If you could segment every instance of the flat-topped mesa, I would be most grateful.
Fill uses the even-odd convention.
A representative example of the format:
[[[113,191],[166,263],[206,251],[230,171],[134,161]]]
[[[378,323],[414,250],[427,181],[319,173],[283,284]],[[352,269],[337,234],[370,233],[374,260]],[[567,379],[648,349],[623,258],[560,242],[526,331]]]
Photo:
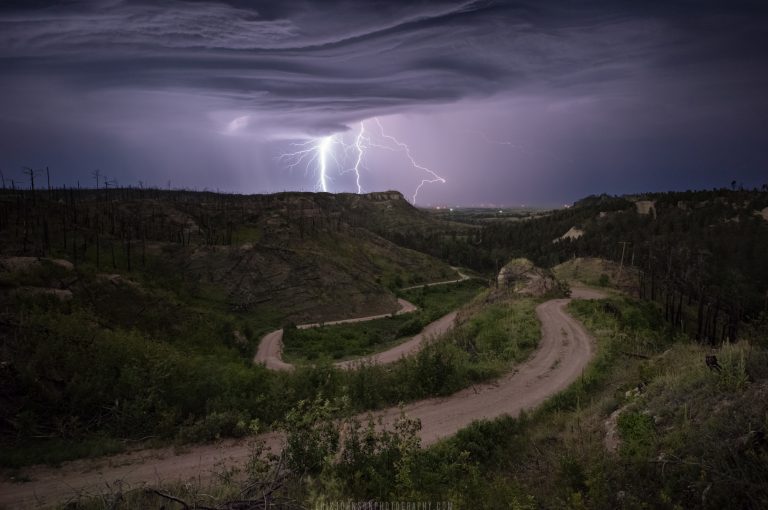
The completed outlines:
[[[391,190],[386,191],[378,192],[373,192],[362,194],[361,196],[373,201],[386,201],[401,200],[405,200],[404,196],[399,191]]]

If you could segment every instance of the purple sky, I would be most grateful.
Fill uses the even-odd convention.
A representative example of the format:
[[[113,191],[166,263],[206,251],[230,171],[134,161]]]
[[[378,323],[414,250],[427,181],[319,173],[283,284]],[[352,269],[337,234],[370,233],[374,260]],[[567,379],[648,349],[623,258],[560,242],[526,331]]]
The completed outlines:
[[[335,134],[328,160],[328,191],[355,191],[356,137],[363,121],[367,137],[359,176],[363,191],[398,189],[410,198],[427,172],[412,166],[404,149],[379,134],[376,117],[387,133],[408,144],[413,161],[445,178],[445,183],[425,184],[418,196],[418,204],[562,204],[590,194],[729,186],[733,179],[751,188],[768,182],[768,10],[764,1],[588,1],[458,2],[329,0],[277,1],[27,1],[0,3],[0,167],[6,179],[23,180],[21,166],[50,167],[55,183],[92,185],[91,172],[97,168],[123,185],[167,185],[253,193],[318,188],[317,166],[279,156],[302,148],[294,144]]]

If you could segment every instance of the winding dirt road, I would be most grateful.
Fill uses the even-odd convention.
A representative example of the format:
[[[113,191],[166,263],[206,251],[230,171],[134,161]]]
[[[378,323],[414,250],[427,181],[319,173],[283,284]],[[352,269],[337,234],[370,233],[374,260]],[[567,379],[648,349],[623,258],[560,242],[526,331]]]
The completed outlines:
[[[397,345],[385,351],[367,356],[334,363],[336,367],[346,370],[353,369],[363,363],[369,363],[386,364],[395,362],[403,357],[408,356],[418,351],[432,339],[437,338],[452,328],[458,311],[452,311],[425,326],[422,331],[408,340]]]
[[[388,350],[367,356],[334,363],[337,368],[348,370],[365,363],[372,363],[385,364],[394,362],[405,356],[411,355],[419,350],[429,339],[440,336],[453,327],[457,312],[453,311],[428,324],[420,333]],[[282,358],[284,329],[278,329],[263,336],[259,343],[254,359],[254,363],[263,363],[268,370],[289,371],[295,368],[292,364],[285,362]],[[389,317],[389,313],[370,316],[346,319],[321,323],[314,323],[299,325],[298,329],[306,329],[329,325],[364,322]],[[401,290],[408,290],[450,284],[464,281],[471,278],[456,267],[452,267],[457,273],[460,278],[406,287]],[[399,315],[416,311],[417,307],[404,299],[398,298],[399,308],[394,315]]]
[[[405,406],[404,410],[407,415],[421,420],[422,426],[420,436],[424,444],[431,444],[442,438],[452,435],[475,420],[490,419],[504,415],[517,416],[520,411],[534,408],[551,396],[565,389],[579,377],[595,353],[594,340],[581,323],[569,315],[564,309],[571,299],[554,299],[541,304],[535,310],[541,323],[542,333],[538,348],[527,361],[515,367],[513,371],[493,382],[464,389],[448,397],[422,400]],[[590,289],[574,288],[572,295],[575,299],[601,299],[606,295]],[[400,414],[400,409],[394,408],[381,412],[385,423],[393,423]]]
[[[426,326],[423,331],[411,339],[388,350],[380,353],[347,361],[333,363],[338,367],[344,369],[349,369],[363,362],[372,361],[380,363],[387,363],[395,361],[404,355],[408,355],[418,349],[422,341],[431,336],[440,335],[452,326],[456,312],[452,312]],[[293,370],[295,366],[282,360],[284,329],[279,329],[265,335],[260,341],[254,359],[254,363],[264,363],[269,370]],[[308,329],[322,326],[362,322],[385,318],[392,314],[382,314],[371,316],[361,317],[327,322],[298,325],[297,329]],[[398,298],[399,308],[395,315],[399,315],[416,311],[417,307],[404,299]]]
[[[507,414],[515,416],[521,411],[535,407],[552,395],[565,389],[581,375],[595,351],[593,339],[580,323],[566,313],[565,308],[570,299],[555,299],[539,305],[535,311],[542,324],[542,335],[538,348],[527,361],[517,366],[514,371],[492,383],[466,389],[448,397],[427,399],[409,404],[404,408],[407,415],[421,420],[422,428],[420,435],[424,444],[430,444],[457,431],[478,419],[488,419]],[[97,494],[121,484],[123,489],[166,481],[211,479],[213,469],[220,470],[225,466],[242,465],[248,457],[250,450],[246,441],[226,440],[213,445],[194,446],[184,453],[176,454],[172,448],[139,451],[95,459],[87,459],[65,463],[59,468],[36,466],[22,470],[22,475],[31,481],[19,484],[5,478],[0,483],[0,507],[15,508],[33,508],[64,501],[82,494]],[[603,293],[579,288],[573,290],[573,297],[589,299],[603,298]],[[270,433],[263,436],[269,446],[278,448],[282,439],[278,433]],[[400,409],[393,408],[380,412],[386,423],[399,417]]]

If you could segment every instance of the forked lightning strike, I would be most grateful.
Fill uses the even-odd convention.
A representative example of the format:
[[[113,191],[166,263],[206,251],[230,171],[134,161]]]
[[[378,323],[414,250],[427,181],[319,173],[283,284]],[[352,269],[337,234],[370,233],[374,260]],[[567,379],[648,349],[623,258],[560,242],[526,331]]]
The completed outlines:
[[[362,193],[361,172],[366,152],[372,149],[380,149],[404,153],[408,161],[413,168],[427,173],[430,177],[422,179],[412,195],[412,202],[415,206],[418,194],[425,184],[436,183],[446,183],[445,179],[432,170],[418,163],[413,156],[409,145],[387,133],[378,118],[374,118],[379,133],[376,137],[381,139],[384,143],[377,143],[372,138],[373,132],[366,130],[365,121],[360,122],[359,130],[350,145],[345,142],[343,135],[337,134],[293,144],[300,150],[280,155],[279,160],[288,159],[288,168],[294,168],[303,164],[306,172],[314,169],[317,174],[317,183],[316,188],[322,191],[328,191],[328,182],[332,180],[329,175],[329,159],[333,159],[339,174],[354,172],[357,193]],[[343,161],[347,161],[349,151],[355,150],[354,164],[344,170],[333,149],[336,144],[343,146]]]
[[[331,150],[332,145],[338,142],[336,135],[333,135],[292,144],[301,148],[293,152],[281,154],[278,158],[280,160],[288,160],[287,168],[292,169],[304,163],[305,172],[309,173],[311,166],[317,169],[318,178],[316,189],[326,192],[328,191],[328,158],[331,157],[335,158]]]

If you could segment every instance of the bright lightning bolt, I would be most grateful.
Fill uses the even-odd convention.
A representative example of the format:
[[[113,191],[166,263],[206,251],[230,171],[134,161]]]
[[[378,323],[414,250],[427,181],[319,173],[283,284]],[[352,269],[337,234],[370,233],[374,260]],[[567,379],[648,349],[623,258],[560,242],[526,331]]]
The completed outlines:
[[[355,146],[357,150],[357,158],[353,170],[356,176],[356,182],[358,193],[362,193],[362,188],[360,182],[360,165],[361,165],[364,152],[364,142],[367,140],[364,138],[365,130],[364,122],[360,122],[360,130],[355,140]]]
[[[322,139],[318,145],[319,169],[319,181],[322,191],[326,192],[328,191],[327,184],[327,160],[330,147],[333,141],[333,137],[329,136]]]
[[[305,171],[310,172],[310,167],[315,166],[317,170],[318,178],[317,188],[322,191],[327,192],[329,179],[328,174],[328,161],[329,157],[334,157],[331,150],[333,145],[339,141],[334,134],[323,138],[313,139],[303,142],[292,144],[300,148],[296,151],[282,154],[277,158],[280,160],[286,159],[288,162],[287,168],[292,169],[304,163]]]
[[[318,177],[317,189],[328,192],[329,175],[331,158],[338,169],[342,166],[335,152],[333,147],[340,144],[343,148],[343,161],[349,157],[349,151],[355,150],[354,165],[338,173],[354,172],[357,193],[362,193],[361,172],[366,153],[370,149],[382,149],[394,152],[403,152],[413,168],[427,173],[430,177],[422,179],[416,188],[412,196],[412,202],[415,206],[420,191],[424,185],[432,183],[446,183],[445,179],[432,170],[418,163],[412,155],[410,146],[391,135],[385,132],[384,128],[378,118],[373,118],[380,134],[374,136],[384,141],[380,143],[373,142],[374,134],[366,129],[365,121],[361,121],[359,130],[351,144],[345,142],[343,136],[338,134],[309,140],[293,144],[298,150],[280,155],[278,159],[288,161],[288,168],[292,169],[303,164],[306,172],[315,171]]]

